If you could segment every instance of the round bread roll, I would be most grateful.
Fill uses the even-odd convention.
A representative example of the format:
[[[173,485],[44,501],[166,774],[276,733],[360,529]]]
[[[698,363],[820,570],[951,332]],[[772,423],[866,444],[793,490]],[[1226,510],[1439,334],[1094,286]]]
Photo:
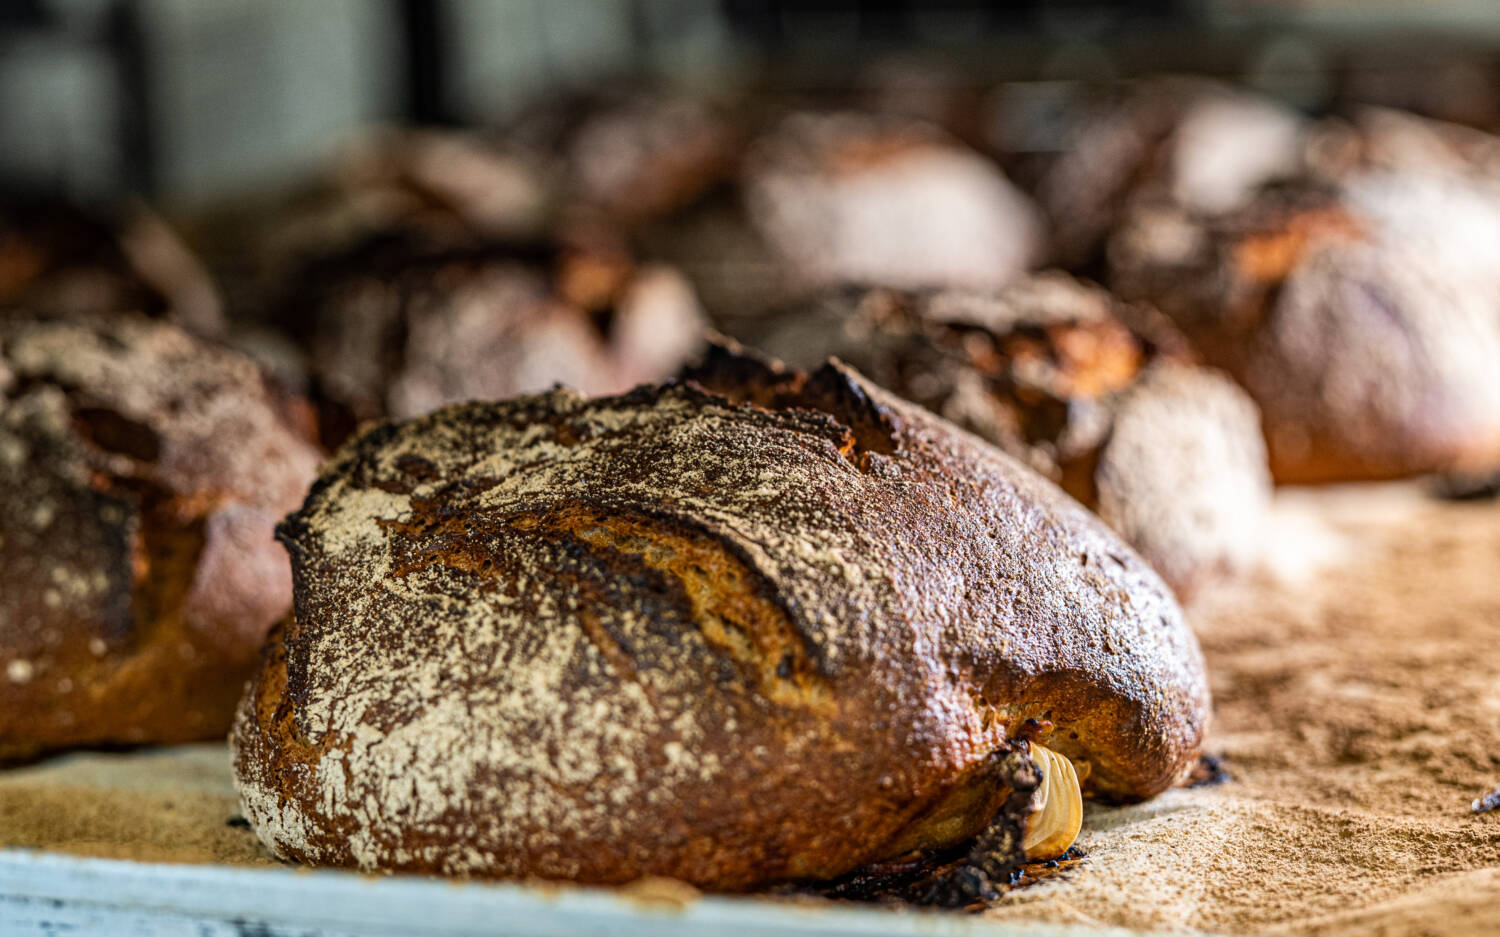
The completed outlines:
[[[1257,410],[1249,397],[1225,375],[1194,363],[1186,339],[1157,312],[1121,302],[1103,290],[1058,272],[1027,276],[1000,291],[911,293],[885,289],[844,288],[787,307],[739,329],[740,337],[795,366],[810,366],[829,356],[845,360],[877,383],[969,429],[1047,476],[1117,529],[1181,596],[1220,576],[1243,568],[1253,556],[1272,488]]]
[[[1209,362],[1224,369],[1245,387],[1261,409],[1273,474],[1279,482],[1302,483],[1386,479],[1438,471],[1485,473],[1500,464],[1500,184],[1444,172],[1355,172],[1334,187],[1309,182],[1264,190],[1247,209],[1208,217],[1159,206],[1138,211],[1111,243],[1111,284],[1125,296],[1151,300],[1179,324]]]
[[[286,427],[255,366],[237,355],[202,344],[171,325],[130,318],[43,321],[17,314],[0,318],[0,760],[67,746],[181,741],[222,736],[266,632],[291,606],[291,581],[272,534],[277,521],[298,503],[317,471],[318,452]]]
[[[743,186],[750,221],[780,261],[789,279],[801,287],[819,287],[845,282],[876,282],[902,287],[998,287],[1036,263],[1044,248],[1041,217],[1027,197],[1011,184],[996,165],[929,125],[909,120],[848,113],[825,114],[797,113],[786,118],[755,144],[746,159]]]
[[[276,856],[309,864],[617,884],[648,875],[676,877],[708,890],[744,890],[787,881],[827,881],[889,858],[977,843],[981,881],[1071,840],[1084,793],[1115,801],[1153,796],[1192,766],[1208,717],[1208,695],[1198,645],[1164,584],[1118,537],[1048,483],[989,446],[832,363],[807,376],[721,349],[683,381],[590,401],[566,389],[500,403],[472,403],[370,430],[343,448],[279,534],[292,556],[296,615],[269,644],[231,732],[234,767],[246,817]]]

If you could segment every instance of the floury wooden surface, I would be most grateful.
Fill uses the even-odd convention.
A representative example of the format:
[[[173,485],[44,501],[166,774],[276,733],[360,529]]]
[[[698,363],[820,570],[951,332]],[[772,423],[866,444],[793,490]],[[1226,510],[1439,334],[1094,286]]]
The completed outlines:
[[[1456,935],[1500,932],[1500,811],[1474,815],[1469,805],[1500,782],[1500,504],[1433,502],[1414,485],[1283,493],[1275,512],[1262,574],[1241,586],[1206,596],[1190,609],[1209,660],[1218,709],[1209,751],[1222,756],[1233,779],[1220,786],[1178,791],[1124,810],[1089,806],[1081,844],[1090,857],[1073,872],[1014,893],[985,916],[1011,924],[1047,923],[1237,933]],[[0,844],[87,856],[240,866],[274,866],[247,829],[229,824],[238,814],[223,747],[207,745],[153,752],[73,755],[0,774]],[[812,916],[823,933],[897,927],[923,933],[928,916],[840,911]],[[641,905],[579,891],[594,921],[638,920]],[[707,913],[761,928],[763,903],[705,901]],[[340,878],[346,880],[414,888],[418,880]],[[108,864],[103,881],[123,880],[121,870],[152,868]],[[0,910],[17,922],[20,905],[0,897]],[[190,881],[181,870],[162,866],[162,880]],[[526,889],[501,889],[506,901],[525,901]],[[288,876],[273,868],[272,891]]]
[[[222,744],[204,744],[121,754],[77,753],[0,773],[0,845],[11,848],[47,850],[85,856],[161,862],[276,865],[260,847],[252,831],[239,820],[240,807],[232,785],[227,747]]]
[[[1256,579],[1207,597],[1189,609],[1209,665],[1217,714],[1207,751],[1222,756],[1234,780],[1217,787],[1178,791],[1134,808],[1090,810],[1080,844],[1091,857],[1073,876],[1016,893],[991,916],[1246,933],[1449,935],[1500,933],[1500,812],[1474,814],[1471,803],[1500,782],[1500,503],[1439,503],[1411,485],[1284,492],[1267,536],[1265,568]]]

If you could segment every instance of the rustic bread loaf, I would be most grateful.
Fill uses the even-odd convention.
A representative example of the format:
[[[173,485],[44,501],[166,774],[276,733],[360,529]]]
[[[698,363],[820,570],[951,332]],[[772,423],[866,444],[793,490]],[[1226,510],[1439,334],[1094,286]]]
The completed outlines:
[[[996,287],[1038,262],[1045,247],[1040,213],[996,165],[931,126],[913,120],[849,113],[793,113],[754,143],[746,157],[742,184],[749,218],[792,282],[802,287],[820,287],[845,282],[873,282],[905,287]]]
[[[558,382],[594,393],[619,392],[638,383],[661,380],[676,372],[701,346],[704,320],[691,286],[679,273],[663,265],[637,265],[625,247],[606,234],[534,244],[483,242],[433,251],[403,236],[379,237],[352,251],[311,264],[288,290],[289,329],[308,343],[314,385],[323,413],[323,436],[332,448],[364,420],[418,415],[449,403],[538,392]]]
[[[200,262],[163,220],[143,206],[106,208],[84,206],[58,198],[0,196],[0,309],[57,315],[112,313],[122,309],[136,310],[154,318],[165,318],[200,336],[218,337],[225,329],[221,298],[215,284]]]
[[[634,232],[644,251],[681,269],[692,281],[717,327],[733,333],[739,321],[748,321],[815,290],[850,283],[873,283],[911,288],[962,287],[984,289],[1005,284],[1041,259],[1046,245],[1041,214],[994,163],[932,125],[910,118],[852,112],[792,111],[753,137],[737,167],[736,185],[715,187],[686,210],[659,218]]]
[[[1108,236],[1134,205],[1142,201],[1163,202],[1191,211],[1222,212],[1241,206],[1264,182],[1297,172],[1303,166],[1306,119],[1274,98],[1196,76],[1164,76],[1123,84],[1107,91],[1081,82],[1072,94],[1078,96],[1051,121],[1035,127],[1035,108],[1002,109],[992,130],[1004,159],[1038,164],[1016,167],[1024,175],[1035,175],[1034,192],[1052,231],[1049,261],[1075,269],[1095,262]],[[1017,142],[1032,153],[1017,153]]]
[[[1199,215],[1161,206],[1140,209],[1111,241],[1111,284],[1125,296],[1153,301],[1183,328],[1207,360],[1233,375],[1261,408],[1273,475],[1280,482],[1303,483],[1394,478],[1436,471],[1484,473],[1500,466],[1500,320],[1495,309],[1500,283],[1500,184],[1450,173],[1375,170],[1357,172],[1333,186],[1309,180],[1261,191],[1249,207],[1219,215]]]
[[[881,385],[974,432],[1047,476],[1121,532],[1180,595],[1218,576],[1244,567],[1252,555],[1272,491],[1257,409],[1229,377],[1194,362],[1186,338],[1155,310],[1121,302],[1102,289],[1056,272],[1026,276],[998,292],[911,292],[847,287],[792,304],[741,328],[739,336],[798,367],[830,357],[842,358]]]
[[[194,340],[173,326],[129,317],[48,322],[15,313],[0,319],[0,760],[66,746],[212,738],[226,732],[240,691],[266,633],[291,605],[291,581],[271,533],[278,519],[297,504],[315,475],[319,453],[285,426],[259,372],[245,359]]]
[[[683,381],[590,401],[570,391],[447,408],[420,419],[373,428],[344,447],[279,534],[292,556],[296,614],[269,644],[230,735],[244,814],[276,856],[317,865],[612,883],[661,874],[713,889],[746,889],[789,880],[827,881],[887,858],[962,844],[979,833],[990,874],[1023,858],[1042,774],[1063,785],[1076,764],[1086,792],[1112,801],[1149,797],[1175,782],[1194,761],[1208,715],[1208,693],[1195,639],[1163,583],[1116,535],[1045,481],[986,444],[831,363],[809,376],[720,349]],[[1050,773],[1035,742],[1067,757]]]
[[[518,120],[507,136],[517,148],[532,151],[540,163],[561,167],[556,196],[569,210],[601,212],[617,225],[634,226],[684,208],[730,177],[741,149],[740,130],[730,113],[704,100],[675,94],[637,90],[593,96],[591,100],[558,101]]]

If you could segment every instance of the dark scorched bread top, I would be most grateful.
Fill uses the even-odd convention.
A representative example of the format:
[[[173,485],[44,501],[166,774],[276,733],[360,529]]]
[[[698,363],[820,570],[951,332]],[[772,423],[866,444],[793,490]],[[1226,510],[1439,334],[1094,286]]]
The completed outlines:
[[[1050,746],[1088,765],[1087,790],[1109,799],[1145,798],[1174,783],[1197,753],[1209,702],[1198,646],[1163,584],[1114,533],[1048,483],[974,437],[888,394],[836,362],[804,377],[722,351],[689,380],[591,401],[566,390],[504,402],[457,405],[413,421],[376,427],[344,448],[281,532],[295,568],[295,617],[247,695],[234,736],[240,792],[263,840],[285,858],[366,867],[617,882],[657,873],[720,889],[832,876],[880,858],[1031,718],[1055,724]]]

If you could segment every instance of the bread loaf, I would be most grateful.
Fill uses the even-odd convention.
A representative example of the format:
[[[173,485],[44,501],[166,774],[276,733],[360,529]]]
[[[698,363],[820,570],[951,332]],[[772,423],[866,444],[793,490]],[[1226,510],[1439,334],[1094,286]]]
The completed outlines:
[[[200,343],[171,325],[126,317],[49,322],[14,313],[0,318],[0,760],[67,746],[181,741],[222,736],[266,632],[290,607],[292,583],[272,534],[276,521],[299,502],[315,473],[319,454],[284,424],[256,368],[240,356]]]
[[[1100,288],[1053,271],[1024,277],[1002,290],[909,292],[886,289],[843,288],[795,303],[742,327],[739,334],[753,344],[802,367],[832,355],[847,361],[881,385],[969,429],[1053,480],[1121,533],[1182,596],[1225,573],[1243,569],[1254,555],[1271,488],[1258,412],[1248,396],[1225,375],[1195,362],[1186,338],[1155,310],[1121,302]]]
[[[488,243],[432,252],[397,238],[375,240],[354,251],[310,266],[289,293],[301,321],[294,326],[310,343],[312,369],[324,406],[324,436],[334,445],[366,419],[415,416],[449,403],[533,393],[560,382],[598,393],[620,391],[643,381],[657,381],[674,373],[701,345],[702,315],[691,286],[672,269],[658,265],[637,266],[615,243],[524,246]]]
[[[996,166],[934,128],[916,121],[847,113],[795,113],[785,118],[753,145],[746,159],[743,186],[749,219],[783,266],[788,280],[802,287],[820,287],[846,282],[877,283],[903,287],[999,287],[1038,261],[1045,246],[1039,212]]]
[[[1500,321],[1494,305],[1500,290],[1500,186],[1447,174],[1375,171],[1356,173],[1334,187],[1309,181],[1261,191],[1248,208],[1208,217],[1165,208],[1142,209],[1116,236],[1111,246],[1112,282],[1123,295],[1153,301],[1182,327],[1209,362],[1226,370],[1244,386],[1261,409],[1273,474],[1282,483],[1308,483],[1396,478],[1436,471],[1483,473],[1500,466]]]
[[[991,874],[1021,861],[1043,771],[1033,743],[1065,756],[1089,795],[1114,801],[1150,797],[1179,779],[1195,758],[1209,712],[1198,646],[1164,584],[1120,539],[1050,484],[984,443],[831,363],[807,376],[721,349],[683,381],[590,401],[566,389],[505,402],[458,405],[409,422],[378,426],[345,446],[280,533],[293,561],[296,615],[273,639],[242,703],[231,739],[242,806],[263,842],[279,857],[323,866],[615,883],[660,874],[721,891],[836,878],[886,858],[959,846],[979,834]]]

